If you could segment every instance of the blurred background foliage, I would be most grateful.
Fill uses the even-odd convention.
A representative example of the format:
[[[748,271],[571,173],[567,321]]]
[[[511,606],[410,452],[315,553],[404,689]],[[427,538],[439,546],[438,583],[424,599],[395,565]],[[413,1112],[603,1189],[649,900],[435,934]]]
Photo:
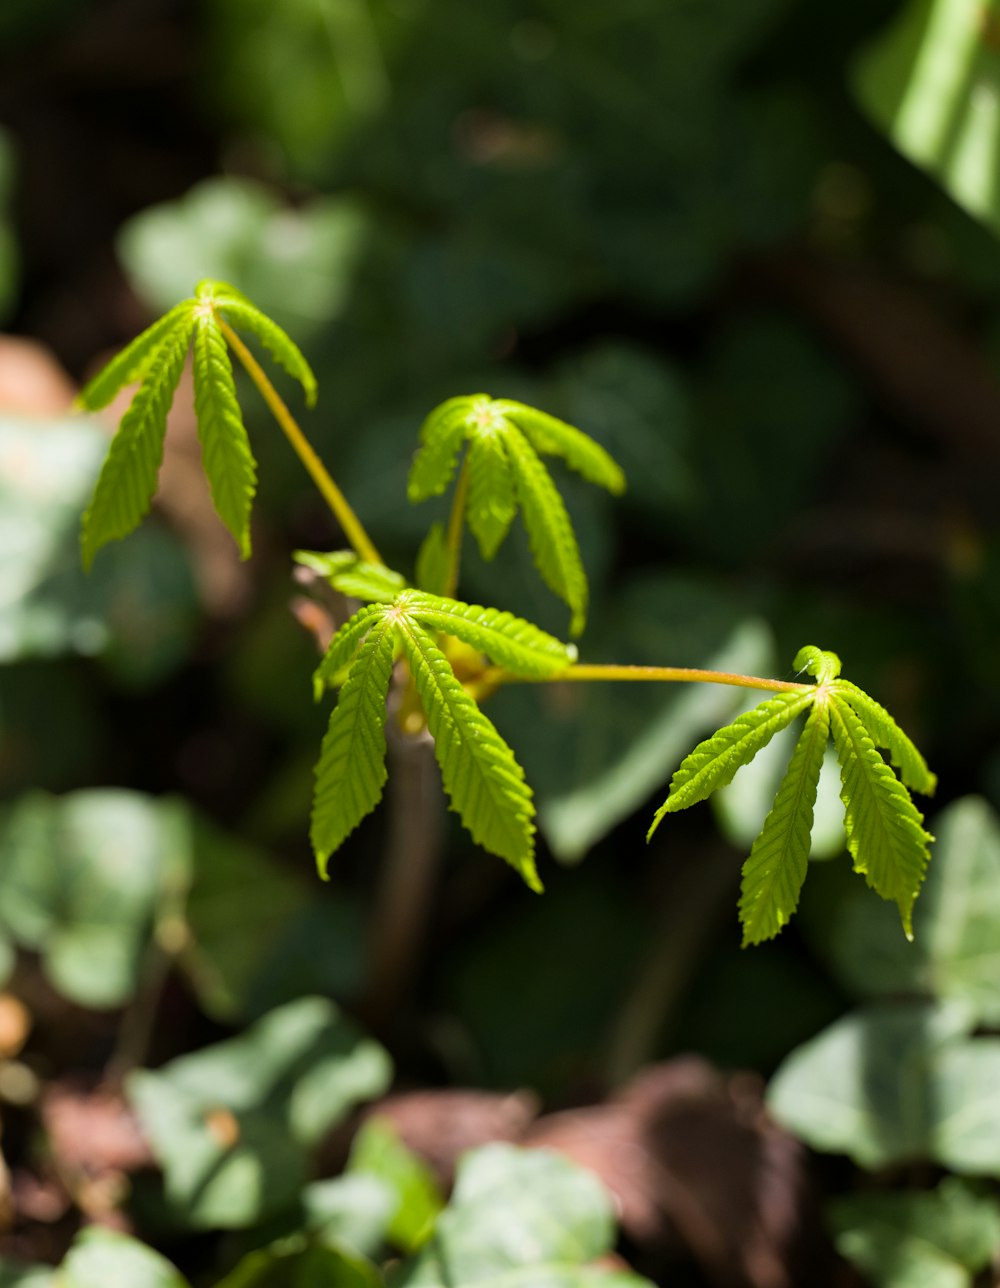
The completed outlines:
[[[820,8],[800,0],[283,0],[6,0],[0,15],[0,364],[0,977],[33,1018],[28,1045],[0,1053],[4,1148],[15,1174],[39,1171],[38,1088],[144,1067],[134,1094],[165,1171],[164,1187],[137,1185],[133,1209],[190,1264],[235,1268],[226,1283],[316,1282],[300,1246],[186,1244],[177,1229],[280,1220],[267,1237],[368,1219],[373,1237],[315,1254],[330,1283],[374,1283],[358,1265],[388,1228],[383,1191],[302,1199],[317,1145],[343,1107],[380,1093],[390,1075],[382,1047],[353,1081],[309,1036],[330,996],[374,1029],[395,1060],[397,1083],[536,1089],[551,1109],[601,1098],[645,1064],[684,1053],[770,1077],[774,1114],[814,1147],[846,1157],[816,1168],[822,1194],[838,1194],[835,1245],[877,1283],[914,1284],[926,1268],[912,1231],[939,1227],[937,1283],[970,1284],[996,1246],[1000,1109],[993,960],[1000,765],[1000,530],[1000,245],[1000,14],[971,0],[856,0]],[[405,789],[345,845],[329,887],[314,880],[305,824],[323,715],[309,700],[315,642],[291,618],[290,551],[340,543],[321,504],[252,395],[244,402],[263,474],[252,564],[239,565],[199,480],[190,396],[177,399],[155,519],[81,575],[75,536],[109,427],[67,414],[74,385],[204,275],[231,280],[292,333],[318,371],[321,403],[303,422],[392,565],[410,572],[422,534],[445,507],[404,505],[406,475],[421,417],[444,396],[480,390],[530,401],[583,427],[619,457],[630,483],[621,502],[564,480],[593,588],[583,657],[788,674],[801,643],[839,651],[847,674],[892,709],[940,774],[938,855],[910,951],[846,866],[834,776],[825,777],[803,912],[776,944],[741,954],[735,912],[739,865],[781,771],[781,748],[744,771],[720,801],[643,840],[652,807],[691,742],[741,708],[727,689],[510,688],[489,707],[537,789],[546,897],[534,901],[427,796]],[[213,1173],[216,1139],[197,1086],[201,1047],[228,1070],[268,1024],[288,1037],[295,1071],[215,1097],[249,1139],[244,1163]],[[380,994],[380,946],[394,931],[383,854],[442,832],[445,857],[418,920],[402,984]],[[522,532],[487,566],[468,548],[461,591],[565,632],[565,613],[533,576]],[[71,1203],[40,1242],[23,1218],[8,1226],[9,1251],[27,1261],[57,1259],[75,1230]],[[710,1257],[675,1248],[637,1254],[672,1283],[716,1282]],[[900,1046],[911,1052],[928,1114],[900,1126],[892,1119]],[[971,1140],[949,1135],[947,1105],[974,1087],[981,1114]],[[334,1090],[328,1112],[294,1125],[295,1079]],[[974,1182],[902,1176],[914,1160],[979,1178]],[[857,1167],[890,1171],[890,1195],[868,1193]],[[136,1286],[178,1282],[160,1267],[134,1270]],[[412,1283],[446,1273],[425,1256]],[[75,1246],[76,1266],[110,1251]]]

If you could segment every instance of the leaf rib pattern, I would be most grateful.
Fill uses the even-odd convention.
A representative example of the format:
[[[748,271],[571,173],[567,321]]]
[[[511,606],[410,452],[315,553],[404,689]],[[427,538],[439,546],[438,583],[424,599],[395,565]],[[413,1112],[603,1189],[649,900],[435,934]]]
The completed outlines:
[[[444,493],[454,475],[459,452],[469,430],[467,419],[473,400],[467,396],[451,398],[433,410],[423,421],[419,434],[420,443],[412,463],[408,480],[408,499],[412,504]]]
[[[457,813],[477,844],[509,862],[535,892],[542,889],[535,866],[533,850],[534,810],[531,791],[510,748],[458,682],[447,659],[421,625],[404,616],[398,619],[401,638],[434,742],[444,786]]]
[[[321,877],[326,879],[328,858],[379,802],[387,776],[385,727],[387,694],[392,671],[395,633],[391,621],[385,619],[371,631],[351,668],[332,713],[316,769],[311,839]]]
[[[569,606],[571,613],[570,633],[577,636],[584,628],[588,599],[588,585],[574,531],[563,501],[546,468],[529,442],[517,428],[511,425],[506,436],[509,456],[515,479],[515,486],[534,559],[543,578],[553,592]]]
[[[912,939],[912,909],[929,861],[928,842],[933,839],[922,827],[923,818],[904,787],[881,756],[854,710],[840,694],[830,693],[831,727],[841,770],[846,835],[855,870],[864,875],[869,885],[883,898],[897,903],[906,935]]]
[[[885,708],[869,695],[851,682],[838,679],[831,686],[832,690],[843,696],[857,714],[875,745],[888,750],[891,762],[900,772],[900,777],[906,786],[925,795],[933,795],[938,779],[929,769],[923,756]]]
[[[797,743],[771,809],[743,867],[739,910],[743,931],[743,947],[762,942],[775,936],[789,920],[796,908],[807,871],[817,787],[829,731],[829,714],[827,704],[814,705]]]
[[[386,613],[384,606],[377,604],[364,606],[342,625],[333,637],[325,655],[313,675],[314,696],[319,700],[328,686],[335,684],[340,673],[352,660],[365,637],[379,619],[385,617]]]
[[[311,408],[315,405],[317,396],[317,382],[315,376],[301,351],[282,328],[244,299],[223,297],[213,300],[214,304],[237,328],[241,327],[256,336],[286,373],[301,384],[305,395],[306,405]]]
[[[125,536],[135,528],[149,509],[162,457],[167,415],[182,371],[193,326],[193,316],[178,325],[160,345],[112,443],[98,479],[91,503],[83,516],[81,539],[83,563],[89,568],[97,551],[108,542]]]
[[[549,414],[513,400],[497,400],[494,404],[495,409],[524,433],[539,453],[557,455],[587,480],[617,495],[624,492],[626,484],[624,473],[608,452],[592,438],[573,426]]]
[[[576,647],[565,644],[533,624],[508,612],[411,591],[406,598],[406,610],[424,626],[456,637],[488,656],[492,661],[516,674],[534,678],[544,678],[562,671],[576,659]]]
[[[508,532],[517,510],[513,476],[501,436],[495,432],[473,433],[468,450],[469,483],[466,512],[469,527],[476,539],[484,560],[492,560]]]
[[[107,406],[124,387],[137,381],[146,375],[162,347],[168,343],[173,333],[185,329],[190,322],[193,306],[191,301],[186,301],[173,308],[133,340],[105,366],[84,388],[77,397],[77,405],[86,410],[95,411]]]
[[[238,403],[232,368],[225,340],[213,316],[201,315],[195,328],[193,360],[196,416],[205,472],[208,478],[216,511],[236,541],[244,560],[251,555],[250,516],[257,483],[256,465]]]
[[[814,692],[807,691],[781,694],[760,704],[702,742],[687,756],[673,775],[667,799],[654,816],[647,838],[651,836],[666,813],[677,811],[699,802],[730,782],[739,768],[748,763],[778,732],[789,724],[814,701]]]

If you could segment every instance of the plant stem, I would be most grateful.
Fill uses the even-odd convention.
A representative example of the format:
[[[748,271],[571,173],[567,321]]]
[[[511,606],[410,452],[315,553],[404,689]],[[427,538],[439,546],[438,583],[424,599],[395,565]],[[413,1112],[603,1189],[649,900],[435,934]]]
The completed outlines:
[[[493,688],[502,683],[523,682],[585,682],[605,681],[688,682],[711,683],[754,689],[787,692],[812,691],[816,685],[702,669],[635,665],[597,664],[576,664],[541,680],[514,675],[499,667],[487,669],[483,674],[481,683]]]
[[[465,515],[469,482],[468,456],[466,456],[461,467],[457,481],[447,528],[446,543],[449,554],[449,559],[447,575],[442,593],[445,598],[454,598],[458,583]]]
[[[222,317],[217,315],[216,320],[227,342],[238,357],[339,523],[350,544],[360,558],[371,563],[382,564],[381,557],[354,511],[318,456],[261,367],[238,335]]]

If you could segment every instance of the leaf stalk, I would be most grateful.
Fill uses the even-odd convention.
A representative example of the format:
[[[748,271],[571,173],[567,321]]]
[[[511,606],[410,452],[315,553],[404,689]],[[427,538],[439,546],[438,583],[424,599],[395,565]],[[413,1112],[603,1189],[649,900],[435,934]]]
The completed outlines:
[[[383,560],[353,509],[309,442],[260,365],[232,327],[217,312],[216,320],[227,342],[242,364],[340,525],[350,544],[360,558],[369,563],[382,564]]]
[[[789,692],[815,691],[816,685],[705,669],[636,665],[602,664],[575,664],[544,679],[549,682],[587,682],[608,681],[713,683],[758,690]],[[512,682],[525,682],[527,677],[514,675],[496,666],[483,673],[482,682],[492,686]]]

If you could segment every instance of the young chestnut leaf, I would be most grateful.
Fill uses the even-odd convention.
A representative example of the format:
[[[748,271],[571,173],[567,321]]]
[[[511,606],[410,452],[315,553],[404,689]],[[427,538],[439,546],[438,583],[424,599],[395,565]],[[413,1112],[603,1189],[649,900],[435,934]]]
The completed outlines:
[[[654,816],[647,839],[652,836],[665,814],[694,804],[724,785],[782,729],[804,712],[810,711],[769,814],[743,868],[740,915],[746,945],[774,937],[794,913],[806,874],[815,799],[825,748],[831,735],[840,764],[847,844],[856,869],[880,896],[897,904],[906,936],[912,938],[912,909],[925,873],[931,840],[907,787],[931,794],[937,782],[919,752],[882,706],[856,686],[839,678],[840,661],[836,654],[807,645],[796,657],[794,667],[815,677],[815,686],[797,686],[762,703],[696,746],[675,772],[667,799]],[[903,775],[900,782],[876,747],[885,746]]]
[[[318,697],[328,686],[343,682],[317,765],[311,836],[320,872],[324,877],[330,855],[378,803],[385,781],[385,711],[394,655],[404,654],[431,733],[444,786],[453,808],[478,844],[508,861],[532,889],[541,890],[534,861],[534,809],[531,791],[512,751],[458,679],[434,636],[442,633],[456,638],[516,675],[540,679],[557,674],[575,660],[576,651],[525,620],[499,610],[465,603],[414,590],[404,590],[390,603],[378,602],[365,605],[336,634],[313,679]]]
[[[560,494],[539,454],[559,456],[586,479],[618,495],[625,489],[624,474],[605,449],[577,429],[545,413],[515,401],[481,394],[451,398],[434,409],[423,423],[408,485],[409,500],[416,502],[444,492],[452,480],[463,444],[467,444],[466,467],[469,482],[465,498],[465,517],[484,558],[492,559],[506,535],[519,508],[537,567],[546,584],[572,609],[571,634],[580,634],[586,619],[588,587],[574,530]]]
[[[125,385],[141,382],[113,440],[83,521],[81,537],[83,563],[88,569],[101,545],[130,534],[149,510],[162,457],[167,417],[192,340],[195,408],[203,462],[217,513],[236,541],[243,559],[250,555],[250,513],[256,489],[256,465],[239,407],[223,323],[239,326],[257,337],[289,374],[302,383],[309,406],[316,400],[316,382],[306,360],[290,338],[237,290],[225,283],[208,280],[199,283],[192,298],[174,307],[127,346],[84,388],[76,402],[85,410],[97,410],[107,405]]]

